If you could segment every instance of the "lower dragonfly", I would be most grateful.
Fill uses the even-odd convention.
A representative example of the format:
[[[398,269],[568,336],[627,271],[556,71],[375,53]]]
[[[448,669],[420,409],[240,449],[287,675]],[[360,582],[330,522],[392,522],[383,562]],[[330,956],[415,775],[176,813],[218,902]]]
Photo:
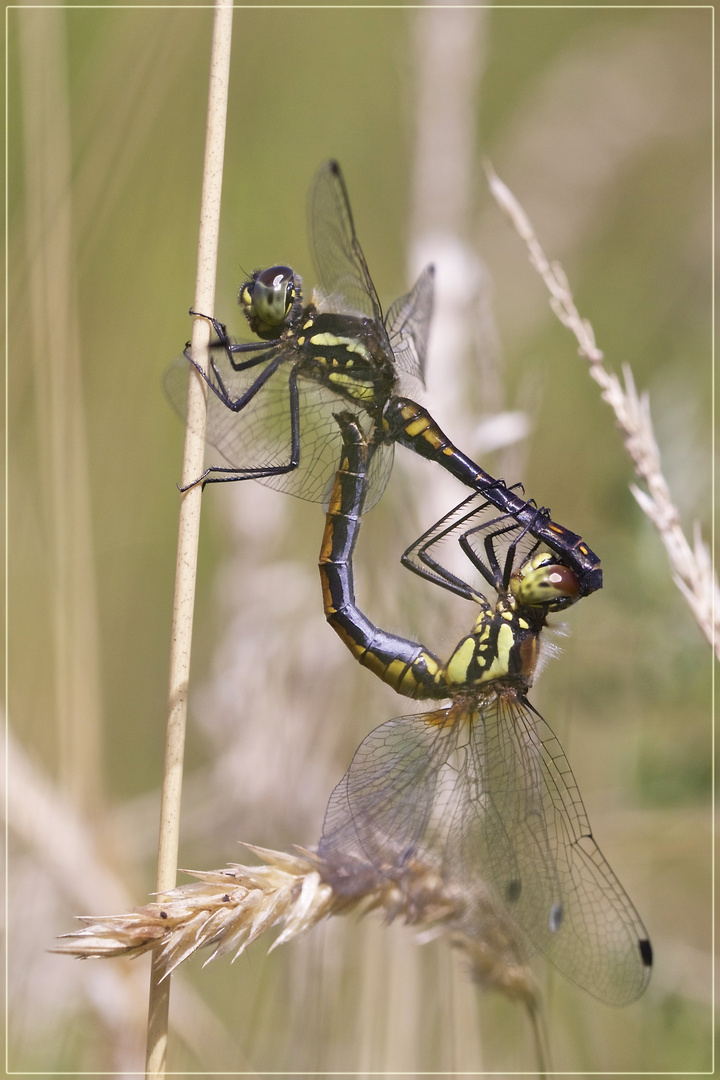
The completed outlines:
[[[540,635],[549,613],[573,604],[581,594],[575,572],[548,553],[515,521],[494,521],[469,530],[466,504],[423,536],[406,554],[409,564],[475,601],[480,609],[473,628],[444,663],[424,646],[376,628],[355,605],[352,560],[363,508],[368,448],[355,418],[338,414],[344,450],[328,510],[320,564],[326,618],[358,661],[399,692],[411,698],[450,699],[451,705],[385,722],[365,738],[329,801],[318,851],[326,878],[337,892],[353,895],[370,873],[409,890],[414,865],[431,865],[448,885],[470,897],[462,928],[468,933],[487,916],[487,904],[472,903],[480,880],[513,931],[522,960],[540,951],[562,974],[607,1004],[627,1005],[642,995],[650,976],[653,955],[649,937],[635,908],[595,842],[570,765],[555,735],[527,698],[538,659]],[[475,563],[497,592],[495,604],[442,566],[432,553],[437,541],[459,532]],[[496,551],[506,544],[514,564],[507,586],[504,581],[508,559]]]
[[[340,447],[339,431],[332,415],[340,408],[354,413],[372,449],[368,473],[367,510],[378,500],[388,482],[396,442],[438,463],[470,488],[478,490],[503,513],[512,515],[575,569],[583,596],[602,587],[599,559],[580,536],[550,520],[549,515],[493,477],[455,447],[424,407],[398,392],[403,374],[422,381],[433,300],[433,267],[426,267],[412,290],[383,313],[356,231],[345,183],[338,162],[328,160],[318,171],[310,197],[310,238],[321,286],[312,303],[303,304],[301,278],[287,265],[254,272],[240,287],[239,302],[257,341],[235,343],[222,323],[210,318],[218,339],[211,348],[208,374],[194,361],[189,347],[167,373],[164,384],[171,402],[181,416],[185,416],[188,365],[192,365],[209,387],[207,437],[225,462],[209,466],[193,484],[253,479],[311,501],[325,502],[332,486]]]

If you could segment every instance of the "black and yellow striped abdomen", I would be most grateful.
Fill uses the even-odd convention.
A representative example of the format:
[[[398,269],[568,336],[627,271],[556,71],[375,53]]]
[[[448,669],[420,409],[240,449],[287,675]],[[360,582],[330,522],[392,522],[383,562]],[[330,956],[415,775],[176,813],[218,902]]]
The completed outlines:
[[[501,678],[516,678],[520,689],[530,685],[535,664],[536,650],[534,645],[545,620],[544,611],[526,610],[511,593],[498,599],[495,609],[481,596],[476,597],[480,610],[471,633],[462,639],[445,664],[423,645],[386,632],[374,625],[357,606],[355,600],[352,558],[361,522],[370,452],[356,419],[349,414],[337,414],[343,438],[342,457],[330,499],[319,561],[324,607],[327,620],[356,659],[399,693],[412,698],[442,699],[475,692],[485,684]]]
[[[359,530],[365,495],[369,449],[356,422],[349,416],[341,414],[338,418],[343,434],[343,455],[330,498],[319,561],[324,608],[327,620],[356,659],[400,693],[413,698],[443,698],[449,696],[443,678],[437,679],[442,667],[437,657],[416,643],[388,633],[378,628],[360,611],[355,602],[352,557]]]

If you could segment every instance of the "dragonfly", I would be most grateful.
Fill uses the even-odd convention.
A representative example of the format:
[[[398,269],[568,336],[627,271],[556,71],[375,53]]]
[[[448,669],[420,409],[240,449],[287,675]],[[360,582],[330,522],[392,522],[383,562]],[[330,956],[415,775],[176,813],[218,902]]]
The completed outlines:
[[[208,386],[207,438],[223,461],[209,466],[191,485],[252,479],[311,501],[326,502],[333,483],[342,440],[333,414],[340,408],[354,414],[371,449],[365,504],[367,511],[378,501],[389,479],[396,442],[439,464],[473,490],[480,490],[501,512],[512,516],[563,558],[576,571],[583,596],[602,587],[599,559],[580,536],[551,520],[549,513],[490,475],[452,444],[425,408],[399,391],[408,376],[422,384],[433,303],[434,267],[426,267],[409,293],[395,301],[384,315],[356,230],[347,190],[339,164],[331,159],[321,166],[311,187],[308,233],[320,284],[311,303],[303,303],[302,279],[292,268],[280,265],[256,271],[239,289],[239,303],[256,340],[237,343],[228,336],[226,326],[208,315],[218,339],[211,344],[208,372],[195,362],[189,346],[165,376],[165,389],[178,414],[185,416],[188,366],[198,374]]]
[[[482,513],[496,513],[487,500],[470,511],[466,501],[408,548],[407,562],[439,583],[473,600],[479,608],[473,627],[444,662],[425,646],[377,628],[355,605],[352,557],[360,526],[369,451],[358,422],[349,413],[337,417],[343,440],[342,456],[327,514],[320,563],[326,617],[356,659],[405,697],[449,701],[450,705],[384,722],[364,739],[328,802],[318,856],[326,880],[342,895],[355,895],[369,878],[387,881],[410,894],[417,866],[430,866],[451,892],[466,898],[459,929],[481,937],[488,918],[488,897],[512,932],[517,955],[524,960],[541,952],[563,975],[607,1004],[627,1005],[643,994],[652,970],[652,945],[639,915],[595,841],[573,773],[556,735],[527,698],[538,662],[540,636],[549,614],[574,604],[581,595],[577,575],[512,519],[482,521]],[[486,582],[492,581],[491,598],[444,566],[437,553],[439,543],[457,538]]]

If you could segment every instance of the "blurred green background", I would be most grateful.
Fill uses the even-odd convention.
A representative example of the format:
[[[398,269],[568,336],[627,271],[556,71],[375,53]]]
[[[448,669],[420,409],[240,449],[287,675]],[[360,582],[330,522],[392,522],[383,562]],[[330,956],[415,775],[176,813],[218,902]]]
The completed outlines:
[[[523,203],[550,258],[558,258],[613,370],[630,363],[638,388],[648,391],[664,468],[687,534],[697,519],[709,537],[711,509],[711,10],[672,8],[496,8],[480,10],[237,9],[235,16],[216,315],[241,336],[236,287],[254,267],[288,262],[313,284],[305,227],[306,190],[320,161],[334,155],[343,166],[362,244],[384,305],[406,290],[423,259],[438,262],[439,298],[425,399],[454,440],[493,473],[515,481],[602,555],[606,587],[569,614],[561,652],[531,696],[565,744],[599,843],[635,902],[654,941],[657,967],[645,998],[623,1012],[604,1007],[537,964],[554,1067],[574,1073],[707,1071],[711,1066],[711,653],[669,573],[665,551],[628,490],[634,478],[611,413],[548,305],[543,285],[486,191],[484,156]],[[9,1064],[11,1071],[126,1072],[142,1068],[147,961],[76,964],[45,952],[79,913],[109,913],[145,902],[154,885],[182,429],[161,393],[162,374],[190,334],[212,13],[209,9],[35,9],[29,4],[8,12],[9,789]],[[323,620],[315,563],[323,524],[319,508],[251,484],[206,489],[204,503],[180,865],[207,868],[245,859],[239,840],[279,847],[317,842],[327,797],[364,733],[408,707],[354,664]],[[173,983],[170,1068],[179,1071],[532,1072],[535,1057],[525,1015],[515,1004],[476,993],[445,940],[417,945],[410,930],[367,921],[330,924],[268,956],[261,942],[236,964],[192,961]],[[387,495],[364,525],[357,563],[358,598],[375,622],[447,653],[468,626],[470,614],[399,568],[401,550],[463,494],[433,469],[400,451]],[[494,440],[477,421],[522,411],[528,438]]]

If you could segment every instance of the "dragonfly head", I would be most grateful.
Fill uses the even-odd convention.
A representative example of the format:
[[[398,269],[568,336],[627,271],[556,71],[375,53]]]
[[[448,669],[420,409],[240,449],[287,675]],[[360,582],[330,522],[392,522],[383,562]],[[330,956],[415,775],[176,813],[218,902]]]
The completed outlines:
[[[253,332],[261,338],[277,338],[284,325],[291,325],[295,314],[301,309],[302,279],[287,266],[276,266],[254,272],[250,279],[241,285],[238,300]]]
[[[548,553],[541,553],[524,563],[512,577],[510,583],[510,591],[520,605],[551,611],[561,610],[573,604],[580,596],[580,583],[576,574],[568,567],[555,561],[556,557]]]

